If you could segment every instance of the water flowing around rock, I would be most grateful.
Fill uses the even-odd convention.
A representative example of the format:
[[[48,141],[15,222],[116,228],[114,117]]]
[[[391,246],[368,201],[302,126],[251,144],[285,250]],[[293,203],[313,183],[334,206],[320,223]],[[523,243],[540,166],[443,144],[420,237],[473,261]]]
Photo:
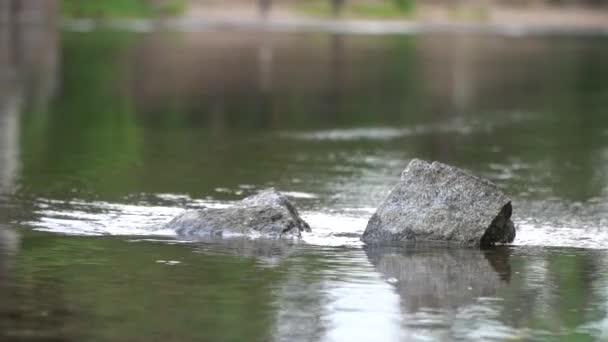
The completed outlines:
[[[180,235],[193,237],[202,236],[247,235],[253,236],[257,235],[275,237],[301,237],[301,231],[310,231],[310,227],[300,216],[294,205],[283,195],[272,189],[267,189],[253,196],[248,197],[234,206],[226,208],[204,208],[199,210],[186,212],[178,216],[167,224],[167,228],[174,230]]]

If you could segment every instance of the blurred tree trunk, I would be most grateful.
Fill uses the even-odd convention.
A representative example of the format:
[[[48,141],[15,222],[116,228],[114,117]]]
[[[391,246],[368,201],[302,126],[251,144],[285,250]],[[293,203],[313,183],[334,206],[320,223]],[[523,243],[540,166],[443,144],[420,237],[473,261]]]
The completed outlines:
[[[272,0],[258,0],[258,3],[260,14],[263,18],[268,18],[268,15],[269,17],[272,6]]]
[[[341,13],[345,0],[331,0],[332,6],[332,13],[334,17],[339,17]]]

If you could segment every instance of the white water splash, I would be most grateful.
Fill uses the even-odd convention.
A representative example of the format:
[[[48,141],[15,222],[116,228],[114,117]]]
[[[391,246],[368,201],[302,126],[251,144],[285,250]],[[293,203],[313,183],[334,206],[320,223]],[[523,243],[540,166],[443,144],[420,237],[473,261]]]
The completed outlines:
[[[34,221],[23,222],[37,230],[72,235],[154,235],[167,236],[176,235],[173,231],[162,228],[164,223],[168,222],[173,217],[180,213],[183,209],[173,207],[134,205],[98,202],[71,201],[67,203],[62,201],[48,200],[41,200],[34,212],[38,219]]]
[[[63,201],[44,199],[39,199],[35,206],[35,219],[23,223],[37,230],[72,235],[162,236],[175,237],[175,231],[163,227],[167,222],[187,209],[204,207],[223,208],[231,206],[234,202],[192,199],[185,195],[162,194],[156,197],[167,202],[167,205],[129,204],[112,203],[101,201],[93,201],[89,202],[80,200]],[[592,225],[576,221],[569,216],[547,223],[531,218],[516,220],[517,234],[513,246],[522,246],[570,247],[596,249],[608,249],[608,225]],[[302,211],[303,218],[311,225],[312,233],[304,233],[303,242],[314,245],[331,246],[361,246],[360,236],[364,231],[368,220],[376,209],[369,207],[345,208],[338,211]],[[294,192],[287,192],[292,197],[308,199],[317,197],[313,194]]]
[[[439,123],[427,124],[420,124],[401,128],[385,127],[348,128],[308,131],[301,132],[293,131],[288,131],[280,133],[280,137],[284,139],[290,139],[316,141],[347,141],[370,140],[390,140],[412,136],[418,136],[433,133],[437,133],[469,135],[475,132],[491,132],[503,126],[510,125],[517,121],[530,120],[530,117],[521,113],[516,113],[503,117],[502,119],[491,122],[460,118],[460,117]]]
[[[175,231],[168,229],[163,226],[174,217],[184,212],[185,208],[175,205],[142,205],[112,203],[101,201],[93,201],[89,202],[79,200],[63,201],[44,199],[39,199],[35,206],[34,214],[38,219],[27,221],[22,223],[37,230],[70,235],[81,235],[96,236],[105,235],[128,236],[157,236],[176,237]],[[311,225],[313,232],[304,235],[303,241],[312,244],[331,246],[350,245],[360,245],[359,237],[365,227],[371,208],[349,209],[344,213],[302,212],[303,218]],[[222,208],[231,206],[234,202],[227,202],[196,200],[189,199],[189,208],[205,207]],[[188,199],[186,195],[174,195],[164,194],[158,198],[168,201],[175,201],[180,203]],[[292,197],[303,198],[316,198],[312,194],[291,192],[285,192]]]
[[[537,246],[560,247],[568,247],[597,249],[608,249],[608,227],[587,227],[560,225],[541,225],[522,222],[516,223],[517,229],[517,235],[513,245],[520,246]]]

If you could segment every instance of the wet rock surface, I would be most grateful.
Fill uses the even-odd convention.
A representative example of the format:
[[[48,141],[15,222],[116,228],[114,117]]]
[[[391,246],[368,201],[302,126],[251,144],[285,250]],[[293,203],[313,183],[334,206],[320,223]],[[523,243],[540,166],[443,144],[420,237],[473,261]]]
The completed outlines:
[[[180,235],[190,237],[196,237],[238,235],[273,237],[301,237],[301,231],[310,231],[310,227],[300,216],[292,202],[285,196],[273,189],[267,189],[255,195],[246,198],[234,206],[226,208],[206,208],[186,212],[175,218],[167,224],[167,228],[175,230]]]
[[[429,163],[415,158],[403,172],[400,180],[369,221],[362,238],[365,243],[373,243],[411,241],[430,241],[485,248],[498,243],[512,242],[515,237],[515,228],[511,219],[512,211],[511,200],[490,181],[471,175],[460,169],[438,162]]]

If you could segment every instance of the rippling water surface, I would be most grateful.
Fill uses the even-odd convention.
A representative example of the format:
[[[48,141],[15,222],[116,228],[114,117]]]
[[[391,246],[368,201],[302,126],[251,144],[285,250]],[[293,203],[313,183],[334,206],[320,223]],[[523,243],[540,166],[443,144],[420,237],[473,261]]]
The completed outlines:
[[[608,112],[608,51],[604,38],[506,37],[483,35],[413,35],[377,36],[300,33],[60,31],[24,26],[4,36],[10,53],[0,52],[0,164],[0,337],[7,340],[210,341],[409,341],[608,340]],[[369,218],[413,157],[444,161],[490,179],[512,197],[518,234],[513,245],[487,251],[414,245],[391,247],[366,246],[358,240]],[[300,241],[254,240],[244,236],[220,240],[184,241],[162,225],[186,209],[229,206],[241,198],[271,186],[290,195],[313,230]]]

